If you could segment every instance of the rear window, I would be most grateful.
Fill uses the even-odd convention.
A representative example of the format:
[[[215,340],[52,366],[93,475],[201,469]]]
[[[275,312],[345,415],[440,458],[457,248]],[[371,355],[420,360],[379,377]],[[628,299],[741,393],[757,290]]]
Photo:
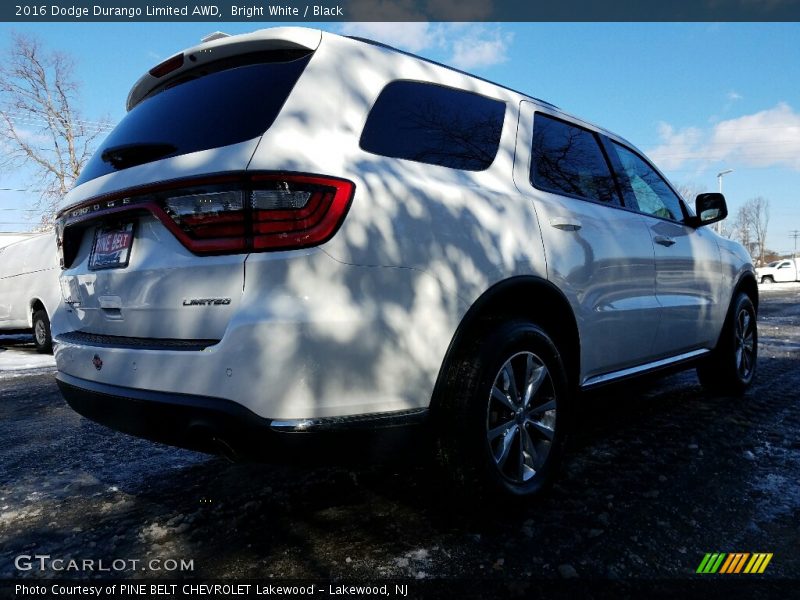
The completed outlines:
[[[220,70],[207,65],[200,73],[188,73],[172,86],[168,85],[133,108],[109,135],[87,164],[76,184],[80,184],[114,171],[156,160],[238,143],[261,136],[272,124],[311,57],[310,52],[301,58],[265,62],[268,53],[260,53],[258,62],[254,64],[244,56],[241,60],[247,64],[231,67],[227,64]],[[285,53],[278,53],[275,58],[286,59]]]
[[[497,154],[505,113],[505,104],[501,101],[462,90],[417,81],[395,81],[385,87],[369,113],[360,141],[361,148],[371,153],[463,170],[479,171],[488,168]]]

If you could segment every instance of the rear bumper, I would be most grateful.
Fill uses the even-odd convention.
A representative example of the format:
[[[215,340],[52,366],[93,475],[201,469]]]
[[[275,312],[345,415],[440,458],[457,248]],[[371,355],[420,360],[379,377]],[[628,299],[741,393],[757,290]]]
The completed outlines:
[[[365,458],[371,461],[389,459],[404,453],[404,449],[420,446],[419,442],[426,438],[427,408],[388,413],[314,419],[278,420],[261,417],[238,403],[214,397],[156,392],[109,385],[85,380],[59,372],[56,382],[68,404],[78,413],[96,422],[125,433],[158,442],[207,453],[224,455],[235,460],[248,458],[285,463],[311,461],[316,464],[325,462]]]
[[[223,328],[197,326],[196,318],[214,318],[221,306],[185,307],[181,303],[169,310],[148,309],[147,298],[130,300],[131,307],[93,324],[80,321],[89,310],[77,305],[64,308],[53,326],[58,371],[72,377],[101,384],[174,395],[206,396],[230,400],[263,418],[282,419],[326,418],[427,408],[459,314],[445,309],[449,297],[432,276],[410,269],[362,267],[339,263],[320,250],[258,254],[247,257],[247,282],[241,299]],[[178,262],[172,270],[153,271],[153,278],[177,277],[170,285],[178,288],[199,277],[198,273],[185,273]],[[108,286],[132,297],[140,293],[123,282],[127,274],[120,271]],[[229,289],[211,274],[205,277],[204,297],[215,295],[215,289]],[[87,283],[95,276],[84,273]]]

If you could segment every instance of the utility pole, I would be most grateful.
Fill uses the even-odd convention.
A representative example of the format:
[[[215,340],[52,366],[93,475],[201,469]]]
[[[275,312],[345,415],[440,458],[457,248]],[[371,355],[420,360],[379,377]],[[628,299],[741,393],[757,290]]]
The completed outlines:
[[[789,236],[793,238],[794,242],[794,247],[792,257],[794,259],[796,258],[797,250],[797,240],[799,236],[800,238],[800,230],[793,230],[789,232]]]

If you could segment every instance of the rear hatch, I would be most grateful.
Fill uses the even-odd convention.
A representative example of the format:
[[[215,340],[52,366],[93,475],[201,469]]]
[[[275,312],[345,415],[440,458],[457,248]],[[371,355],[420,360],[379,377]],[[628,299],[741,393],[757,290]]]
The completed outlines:
[[[220,339],[241,298],[244,284],[244,259],[253,248],[252,229],[254,197],[276,209],[298,197],[283,180],[262,174],[258,181],[245,171],[261,137],[277,117],[317,46],[319,31],[280,29],[211,42],[170,58],[141,79],[131,91],[128,114],[109,135],[87,165],[59,215],[57,226],[63,271],[61,281],[63,298],[70,306],[68,330],[89,340],[119,342],[107,336],[126,338],[135,345],[148,344],[147,340],[189,340],[203,344]]]

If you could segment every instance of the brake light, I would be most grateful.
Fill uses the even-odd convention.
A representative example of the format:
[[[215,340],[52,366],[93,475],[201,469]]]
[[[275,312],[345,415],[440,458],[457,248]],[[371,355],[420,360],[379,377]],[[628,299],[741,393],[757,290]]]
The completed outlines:
[[[336,179],[299,175],[290,178],[277,178],[270,176],[255,176],[254,181],[260,187],[251,192],[250,204],[252,209],[253,249],[257,250],[316,245],[330,238],[339,227],[348,209],[354,188],[352,182]]]
[[[217,177],[210,179],[174,181],[142,190],[95,199],[64,212],[59,219],[59,227],[64,233],[65,241],[95,220],[118,219],[118,213],[146,210],[158,218],[194,254],[218,254],[304,248],[322,244],[334,235],[346,216],[355,188],[352,182],[332,177],[291,173],[258,173]],[[71,264],[71,257],[65,257],[65,266]]]
[[[154,77],[159,78],[171,72],[180,68],[184,62],[184,56],[182,53],[169,58],[158,65],[149,70],[149,74]]]

